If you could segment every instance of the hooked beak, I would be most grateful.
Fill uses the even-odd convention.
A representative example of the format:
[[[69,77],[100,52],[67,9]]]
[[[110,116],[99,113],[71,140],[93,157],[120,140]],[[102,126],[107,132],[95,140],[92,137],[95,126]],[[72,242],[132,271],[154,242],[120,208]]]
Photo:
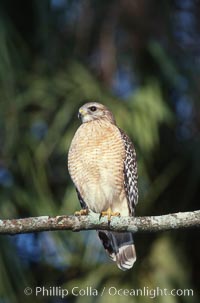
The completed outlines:
[[[82,109],[79,109],[78,116],[79,119],[83,119],[81,118],[85,116],[84,115],[88,114],[86,113],[88,112]]]

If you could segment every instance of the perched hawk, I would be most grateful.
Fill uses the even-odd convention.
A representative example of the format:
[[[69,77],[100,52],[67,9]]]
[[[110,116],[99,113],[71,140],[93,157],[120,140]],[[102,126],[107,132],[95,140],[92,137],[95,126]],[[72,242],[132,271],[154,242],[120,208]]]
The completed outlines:
[[[76,132],[70,147],[68,157],[68,170],[75,185],[80,203],[83,209],[79,214],[87,214],[89,209],[102,215],[107,215],[109,220],[112,215],[133,216],[135,207],[138,201],[137,172],[136,153],[133,145],[129,138],[121,129],[117,127],[113,115],[106,106],[96,102],[90,102],[80,107],[78,115],[83,122]],[[105,249],[108,253],[113,261],[115,261],[120,269],[125,270],[130,269],[136,260],[136,255],[132,232],[122,233],[106,231],[98,231],[99,238],[102,242]]]

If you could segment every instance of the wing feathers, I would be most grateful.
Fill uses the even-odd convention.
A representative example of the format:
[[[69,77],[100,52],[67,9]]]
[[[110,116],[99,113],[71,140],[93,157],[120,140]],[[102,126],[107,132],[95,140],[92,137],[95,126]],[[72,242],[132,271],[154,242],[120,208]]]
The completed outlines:
[[[138,177],[137,172],[137,168],[136,153],[133,144],[128,136],[120,129],[119,129],[123,140],[125,149],[124,170],[124,185],[129,205],[130,214],[134,216],[134,211],[135,207],[138,202],[138,190],[137,183]]]

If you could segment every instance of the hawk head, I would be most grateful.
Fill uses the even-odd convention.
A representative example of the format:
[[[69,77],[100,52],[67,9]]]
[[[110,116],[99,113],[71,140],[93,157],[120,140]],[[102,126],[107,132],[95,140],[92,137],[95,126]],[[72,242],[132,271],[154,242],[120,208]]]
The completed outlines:
[[[84,123],[96,120],[106,120],[113,124],[115,124],[115,120],[112,113],[111,112],[107,107],[102,104],[95,102],[90,102],[85,104],[81,107],[80,108],[78,113],[78,117],[81,119],[82,123]]]

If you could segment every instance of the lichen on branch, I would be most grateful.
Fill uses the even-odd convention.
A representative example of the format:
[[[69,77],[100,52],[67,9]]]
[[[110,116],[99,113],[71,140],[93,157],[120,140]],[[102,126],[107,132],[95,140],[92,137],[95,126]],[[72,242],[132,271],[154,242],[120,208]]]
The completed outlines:
[[[10,234],[10,235],[35,232],[63,230],[81,231],[82,230],[109,230],[121,232],[129,231],[134,233],[139,232],[154,232],[179,229],[198,228],[200,227],[200,210],[196,211],[188,212],[182,212],[158,216],[134,217],[112,217],[110,223],[108,222],[107,217],[100,217],[100,215],[90,211],[88,216],[64,216],[66,215],[52,217],[48,216],[32,217],[20,219],[12,219],[0,220],[0,235]]]

